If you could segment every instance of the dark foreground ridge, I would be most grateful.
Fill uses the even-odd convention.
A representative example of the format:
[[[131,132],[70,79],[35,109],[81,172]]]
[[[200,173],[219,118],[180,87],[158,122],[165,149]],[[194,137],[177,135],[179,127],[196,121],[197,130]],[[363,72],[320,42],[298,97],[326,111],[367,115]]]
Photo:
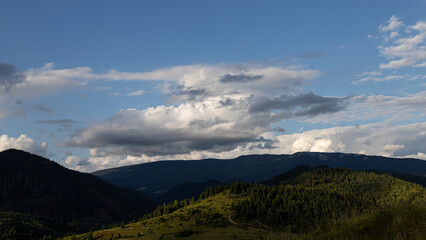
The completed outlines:
[[[259,181],[269,179],[278,174],[288,171],[293,168],[300,165],[313,166],[326,165],[330,167],[339,167],[357,170],[376,170],[386,172],[391,172],[409,174],[416,174],[420,176],[426,175],[426,161],[417,159],[407,158],[391,158],[379,156],[370,156],[358,154],[301,152],[290,155],[249,155],[227,160],[213,159],[209,159],[193,161],[184,161],[180,160],[170,161],[162,161],[128,166],[103,170],[92,173],[111,183],[121,186],[128,187],[135,190],[144,190],[152,193],[160,191],[166,191],[178,185],[188,182],[204,182],[213,179],[223,182],[240,181]]]
[[[133,220],[152,210],[155,206],[154,202],[140,193],[131,190],[118,187],[104,181],[93,175],[70,170],[48,159],[22,151],[12,149],[0,152],[0,213],[4,216],[16,216],[8,218],[12,220],[18,216],[23,219],[29,213],[32,217],[30,222],[38,222],[32,225],[47,224],[46,228],[50,228],[60,233],[69,232],[80,232],[123,221]],[[8,222],[6,218],[2,218],[3,224],[13,224],[13,220]],[[35,228],[34,232],[44,232],[38,228]],[[23,213],[25,214],[12,214],[10,211]]]

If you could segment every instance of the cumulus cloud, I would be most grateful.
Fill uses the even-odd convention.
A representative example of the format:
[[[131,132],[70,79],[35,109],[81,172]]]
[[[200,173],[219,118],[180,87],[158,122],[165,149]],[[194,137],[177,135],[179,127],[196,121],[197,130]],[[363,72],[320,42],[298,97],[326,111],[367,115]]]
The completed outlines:
[[[0,151],[1,151],[13,148],[14,149],[18,149],[30,152],[38,155],[45,156],[46,154],[47,147],[47,143],[45,142],[38,144],[31,138],[24,134],[23,134],[16,138],[10,137],[8,135],[4,134],[0,136]]]
[[[394,31],[399,29],[404,25],[394,14],[388,21],[386,25],[383,25],[379,26],[379,30],[382,32],[385,32]]]
[[[426,67],[426,47],[425,43],[426,39],[426,21],[419,21],[415,24],[410,26],[408,25],[404,25],[396,16],[392,16],[387,25],[381,26],[379,27],[380,31],[386,33],[383,37],[383,44],[378,47],[381,54],[390,60],[389,62],[380,64],[380,69],[395,69],[405,67]],[[399,30],[404,27],[404,32]]]
[[[415,124],[401,126],[384,124],[373,124],[349,127],[338,127],[319,130],[315,130],[289,135],[282,135],[278,136],[280,149],[286,152],[310,151],[329,152],[346,152],[359,153],[373,155],[381,155],[399,157],[403,157],[414,154],[422,153],[425,151],[423,147],[426,142],[426,123],[417,123]]]
[[[295,95],[283,95],[275,98],[261,97],[253,97],[252,95],[240,94],[217,96],[205,98],[201,101],[188,101],[175,106],[159,106],[142,110],[132,109],[123,109],[104,121],[89,126],[81,130],[68,142],[69,146],[75,146],[91,148],[102,148],[119,153],[128,153],[134,156],[142,154],[149,156],[177,154],[186,154],[192,151],[210,151],[215,152],[228,151],[238,146],[254,142],[258,139],[259,135],[270,130],[270,125],[285,119],[303,117],[311,117],[338,112],[344,109],[350,98],[322,97],[311,93]],[[281,110],[276,113],[272,110]],[[264,138],[261,142],[267,142]]]
[[[272,119],[270,113],[248,114],[248,103],[243,95],[228,96],[228,98],[232,97],[239,104],[225,107],[221,103],[221,97],[212,97],[201,102],[188,102],[175,106],[159,106],[143,110],[129,109],[122,109],[110,118],[82,130],[77,136],[72,139],[70,144],[92,148],[108,148],[121,153],[129,152],[135,155],[145,154],[149,156],[187,153],[195,150],[226,151],[233,148],[237,145],[248,141],[252,141],[261,133],[269,130],[269,124]]]
[[[76,168],[77,170],[81,169],[81,166],[85,166],[89,164],[89,163],[87,158],[81,158],[77,156],[74,156],[70,155],[72,156],[67,156],[64,163],[65,163],[66,166]]]

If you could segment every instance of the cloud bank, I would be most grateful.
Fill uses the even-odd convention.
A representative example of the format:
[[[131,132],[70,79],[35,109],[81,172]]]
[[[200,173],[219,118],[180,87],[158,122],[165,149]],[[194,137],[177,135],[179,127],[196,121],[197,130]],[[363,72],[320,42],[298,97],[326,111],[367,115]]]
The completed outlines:
[[[6,150],[11,148],[16,149],[22,150],[35,154],[39,155],[44,156],[46,155],[47,147],[47,143],[45,142],[38,144],[31,138],[23,134],[16,138],[10,137],[8,135],[4,134],[0,136],[0,151]]]
[[[274,136],[272,132],[265,132],[260,135],[256,141],[249,142],[243,145],[239,145],[233,149],[218,152],[202,150],[195,150],[185,154],[169,154],[161,156],[149,156],[143,153],[136,155],[127,154],[123,152],[117,151],[113,148],[94,148],[90,149],[90,158],[84,160],[85,164],[73,165],[70,160],[69,165],[83,171],[91,171],[100,169],[165,159],[182,159],[187,160],[207,158],[234,158],[246,154],[290,154],[301,151],[322,152],[338,152],[357,153],[371,155],[379,155],[393,157],[412,157],[426,160],[426,153],[424,147],[426,144],[426,123],[417,123],[401,126],[390,124],[372,124],[344,127],[336,127],[317,130],[306,131],[301,133],[285,134]]]

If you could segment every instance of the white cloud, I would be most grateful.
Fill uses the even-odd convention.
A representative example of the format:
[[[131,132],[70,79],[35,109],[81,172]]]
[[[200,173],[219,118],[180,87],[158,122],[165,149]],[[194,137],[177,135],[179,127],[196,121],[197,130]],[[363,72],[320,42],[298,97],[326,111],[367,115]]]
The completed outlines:
[[[186,102],[176,106],[159,106],[143,110],[129,109],[122,109],[113,116],[98,124],[89,126],[71,140],[73,145],[94,148],[107,148],[111,151],[122,153],[128,153],[134,156],[143,153],[150,156],[185,153],[195,150],[204,150],[219,151],[232,149],[237,144],[252,140],[261,133],[269,130],[269,122],[274,121],[270,112],[249,114],[247,97],[243,95],[228,95],[226,99],[219,97],[211,97],[201,102]],[[231,101],[232,105],[223,104],[227,100]]]
[[[379,26],[379,30],[382,32],[386,32],[398,30],[400,28],[404,25],[395,15],[388,20],[387,25],[383,25]]]
[[[47,63],[43,67],[30,69],[21,73],[24,79],[13,82],[13,87],[0,87],[0,101],[4,102],[13,99],[34,99],[72,88],[86,85],[92,81],[159,81],[165,84],[163,92],[169,94],[171,101],[182,102],[188,100],[198,100],[206,95],[222,95],[237,92],[243,92],[248,93],[270,91],[289,91],[301,86],[310,80],[320,75],[318,70],[305,69],[299,66],[280,67],[276,66],[266,66],[250,64],[185,65],[159,69],[147,72],[122,72],[111,70],[105,73],[96,73],[89,67],[80,67],[64,69],[54,69],[53,63]],[[138,96],[144,92],[140,90],[128,94],[131,96]],[[222,80],[227,76],[229,81]],[[115,96],[122,95],[115,92]]]
[[[146,92],[143,90],[137,90],[132,92],[131,92],[126,95],[130,96],[140,96]]]
[[[403,27],[405,25],[394,16],[388,21],[389,25],[378,27],[381,31],[386,33],[392,31],[389,35],[383,36],[384,43],[378,47],[381,54],[390,60],[389,62],[380,64],[380,69],[393,69],[412,66],[419,67],[426,67],[424,60],[426,60],[426,47],[425,43],[426,37],[426,22],[422,21],[417,22],[415,25],[409,26],[405,26],[405,32],[397,32],[399,28]]]
[[[11,148],[16,149],[27,151],[36,154],[44,156],[46,153],[47,147],[47,143],[45,142],[38,144],[31,138],[26,135],[23,134],[16,138],[10,137],[8,135],[4,134],[0,136],[0,151],[6,150]]]
[[[69,165],[74,165],[81,161],[80,157],[74,156],[67,156],[65,162],[66,165],[71,166]]]
[[[384,124],[373,124],[349,127],[338,127],[319,130],[315,130],[289,135],[281,135],[276,138],[279,140],[279,149],[285,152],[290,153],[298,151],[311,151],[336,152],[361,153],[371,155],[384,155],[388,156],[401,157],[425,151],[423,147],[426,143],[426,123],[417,123],[415,124],[401,126]]]
[[[17,84],[13,90],[13,94],[23,95],[38,96],[49,94],[73,86],[85,85],[89,81],[99,80],[122,81],[150,81],[154,80],[159,81],[172,82],[185,88],[200,88],[208,87],[215,90],[228,89],[232,87],[255,90],[259,88],[263,89],[267,88],[270,89],[282,87],[291,87],[302,84],[306,81],[317,77],[320,73],[316,70],[304,69],[300,67],[290,67],[286,68],[248,64],[229,64],[207,65],[185,65],[159,69],[149,72],[120,72],[115,70],[111,70],[105,73],[94,73],[90,67],[80,67],[65,69],[54,69],[53,63],[48,63],[40,69],[31,69],[25,72],[26,80]],[[226,75],[256,76],[260,77],[251,81],[244,81],[245,84],[241,85],[241,81],[237,80],[226,83],[220,80]]]

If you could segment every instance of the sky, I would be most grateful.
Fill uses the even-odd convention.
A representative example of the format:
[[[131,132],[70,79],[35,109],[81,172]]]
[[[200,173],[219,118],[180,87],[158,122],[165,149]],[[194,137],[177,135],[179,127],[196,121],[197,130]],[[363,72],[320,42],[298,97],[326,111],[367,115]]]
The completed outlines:
[[[0,4],[0,150],[16,148],[47,157],[71,169],[87,172],[108,168],[161,160],[217,158],[232,158],[249,154],[289,154],[301,151],[355,153],[396,157],[412,157],[426,160],[426,0],[390,1],[334,1],[328,0],[236,1],[110,1],[106,0],[80,1],[43,1],[2,0]]]

